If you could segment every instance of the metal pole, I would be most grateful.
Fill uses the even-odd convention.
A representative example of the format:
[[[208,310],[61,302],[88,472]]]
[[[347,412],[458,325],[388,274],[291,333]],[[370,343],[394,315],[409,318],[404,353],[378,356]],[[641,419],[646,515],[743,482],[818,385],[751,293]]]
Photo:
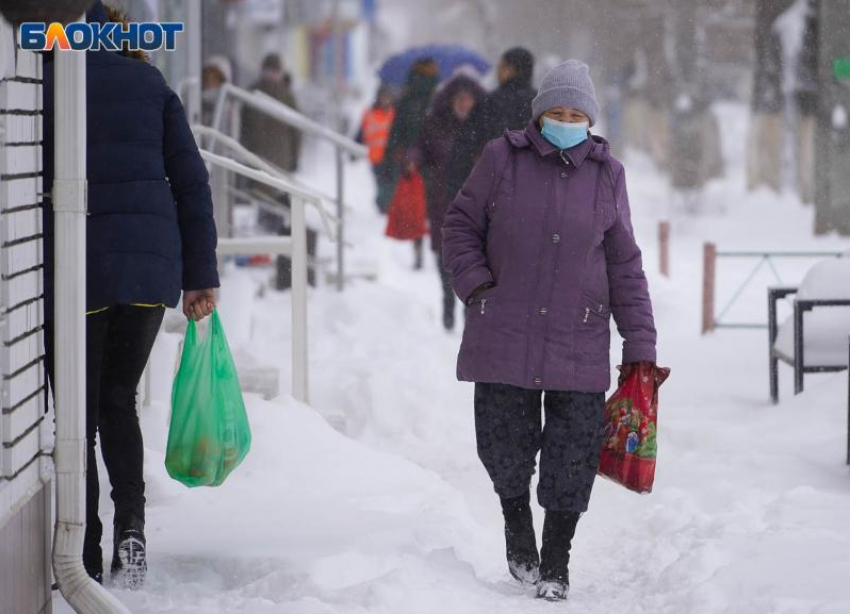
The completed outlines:
[[[660,260],[660,273],[665,277],[670,277],[669,245],[670,239],[670,222],[665,220],[659,223]]]
[[[702,334],[706,334],[715,330],[715,291],[716,257],[717,249],[713,243],[706,243],[704,247],[703,290],[702,321]]]
[[[291,199],[292,217],[292,352],[293,397],[300,402],[309,404],[308,333],[307,295],[308,279],[307,229],[305,203],[302,198],[293,195]]]
[[[344,290],[345,282],[344,254],[345,246],[345,230],[344,183],[344,167],[343,152],[341,148],[337,146],[336,151],[337,191],[337,216],[338,220],[337,241],[337,288],[340,292]]]
[[[768,313],[769,347],[768,353],[769,361],[769,374],[770,396],[771,400],[774,405],[778,404],[779,398],[778,375],[778,359],[774,352],[774,346],[778,335],[777,328],[777,303],[778,297],[773,289],[768,289]]]
[[[54,573],[62,595],[76,612],[90,614],[127,613],[127,609],[87,575],[81,561],[86,522],[86,470],[97,471],[93,459],[86,459],[86,213],[87,198],[86,165],[87,142],[86,53],[70,51],[56,51],[54,64],[55,154],[52,198],[55,224],[54,239],[55,336],[54,387],[56,438],[54,450],[57,508],[53,554]]]
[[[186,101],[186,111],[191,124],[200,123],[201,119],[201,93],[202,53],[202,37],[203,33],[201,0],[189,0],[187,4],[186,45],[187,50]]]
[[[794,365],[795,395],[802,393],[804,388],[804,376],[805,370],[804,353],[804,317],[807,310],[801,304],[799,300],[794,303]]]

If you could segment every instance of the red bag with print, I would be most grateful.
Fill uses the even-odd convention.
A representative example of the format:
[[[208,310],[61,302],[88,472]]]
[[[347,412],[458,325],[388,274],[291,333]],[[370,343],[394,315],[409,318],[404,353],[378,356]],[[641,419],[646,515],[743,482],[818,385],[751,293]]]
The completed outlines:
[[[654,481],[657,447],[656,437],[657,432],[658,390],[670,375],[670,369],[658,367],[650,363],[641,363],[628,369],[621,368],[620,387],[607,402],[605,412],[605,435],[598,473],[627,488],[639,493],[651,493]]]
[[[426,221],[427,214],[426,193],[424,182],[420,174],[414,170],[408,177],[402,176],[397,185],[388,213],[388,222],[386,233],[388,237],[400,240],[416,240],[425,237],[428,233]]]

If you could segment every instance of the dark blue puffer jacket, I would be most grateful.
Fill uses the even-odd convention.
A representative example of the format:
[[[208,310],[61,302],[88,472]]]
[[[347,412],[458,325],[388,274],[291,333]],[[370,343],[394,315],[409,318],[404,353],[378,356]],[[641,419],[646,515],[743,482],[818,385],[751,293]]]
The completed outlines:
[[[181,291],[219,287],[216,263],[216,234],[208,172],[200,156],[179,98],[167,85],[159,70],[147,63],[105,51],[87,51],[88,138],[87,310],[94,310],[121,304],[164,304],[173,308],[179,302]],[[53,181],[53,62],[44,66],[44,192],[49,197]],[[45,252],[47,315],[52,317],[53,220],[51,199],[45,198]],[[106,20],[96,6],[89,19]]]

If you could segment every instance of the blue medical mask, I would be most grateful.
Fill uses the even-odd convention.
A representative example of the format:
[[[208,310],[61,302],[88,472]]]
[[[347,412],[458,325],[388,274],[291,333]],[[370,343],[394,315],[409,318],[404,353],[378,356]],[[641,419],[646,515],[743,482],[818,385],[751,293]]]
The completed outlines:
[[[547,140],[559,149],[564,150],[569,149],[578,145],[588,139],[589,122],[575,123],[571,123],[561,122],[544,116],[544,123],[541,133]]]

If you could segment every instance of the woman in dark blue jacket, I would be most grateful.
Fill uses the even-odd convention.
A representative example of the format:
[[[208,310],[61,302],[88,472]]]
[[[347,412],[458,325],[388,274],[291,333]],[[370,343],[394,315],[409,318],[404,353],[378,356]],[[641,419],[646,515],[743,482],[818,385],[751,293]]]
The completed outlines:
[[[136,410],[136,390],[167,307],[176,307],[183,292],[183,313],[197,321],[211,313],[215,303],[214,289],[219,285],[216,263],[216,236],[209,179],[179,99],[155,67],[128,52],[88,51],[87,56],[88,135],[87,300],[87,427],[89,470],[87,474],[87,525],[84,550],[85,569],[97,580],[102,580],[101,523],[98,517],[99,486],[94,451],[98,432],[115,505],[112,571],[118,581],[131,588],[142,584],[146,571],[144,526],[145,510],[142,437]],[[49,197],[53,181],[54,133],[53,69],[49,58],[44,67],[44,137],[45,261],[48,362],[52,366],[53,264],[52,204]],[[98,1],[88,14],[88,20],[102,22],[121,18]]]

